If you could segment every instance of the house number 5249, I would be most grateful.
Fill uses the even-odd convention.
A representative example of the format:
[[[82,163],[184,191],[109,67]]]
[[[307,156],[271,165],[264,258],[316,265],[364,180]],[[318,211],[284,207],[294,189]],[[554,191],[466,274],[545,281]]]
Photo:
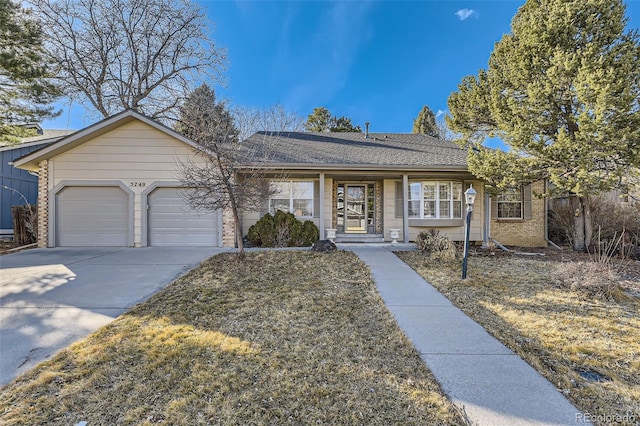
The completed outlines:
[[[130,186],[133,187],[145,187],[146,185],[146,183],[144,182],[130,182]]]

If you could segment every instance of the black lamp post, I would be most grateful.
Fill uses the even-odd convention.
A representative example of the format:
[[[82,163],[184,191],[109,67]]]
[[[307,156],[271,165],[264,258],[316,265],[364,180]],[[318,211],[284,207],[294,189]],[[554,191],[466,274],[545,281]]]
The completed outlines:
[[[467,263],[469,248],[470,230],[470,226],[471,218],[473,210],[473,206],[477,193],[473,188],[471,184],[470,186],[465,192],[465,200],[467,208],[466,220],[465,231],[465,240],[463,257],[462,272],[462,279],[466,279],[467,273]]]

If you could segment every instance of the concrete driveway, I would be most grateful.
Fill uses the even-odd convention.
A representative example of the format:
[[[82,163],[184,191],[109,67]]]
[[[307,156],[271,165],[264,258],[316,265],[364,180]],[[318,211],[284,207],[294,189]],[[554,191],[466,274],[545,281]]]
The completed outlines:
[[[0,385],[4,385],[20,374],[28,370],[70,344],[108,323],[137,303],[144,300],[157,291],[210,256],[229,249],[211,248],[178,248],[151,247],[147,248],[55,248],[30,250],[8,255],[0,256]]]

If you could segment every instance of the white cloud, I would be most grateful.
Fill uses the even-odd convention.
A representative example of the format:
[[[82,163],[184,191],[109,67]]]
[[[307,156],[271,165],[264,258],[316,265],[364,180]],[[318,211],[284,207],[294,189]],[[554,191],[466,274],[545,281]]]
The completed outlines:
[[[464,8],[459,10],[454,14],[462,21],[463,21],[473,16],[476,17],[478,16],[478,12],[473,9],[470,9]]]
[[[446,111],[444,110],[439,109],[435,115],[436,118],[438,118],[446,114]]]

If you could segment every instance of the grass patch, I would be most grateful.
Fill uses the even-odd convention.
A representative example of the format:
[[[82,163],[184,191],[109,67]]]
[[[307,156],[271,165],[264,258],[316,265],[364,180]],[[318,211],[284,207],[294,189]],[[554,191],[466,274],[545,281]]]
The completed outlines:
[[[548,379],[582,411],[607,418],[629,414],[626,418],[631,425],[640,420],[640,310],[640,300],[636,297],[606,298],[589,298],[559,282],[558,270],[566,269],[567,263],[536,260],[514,257],[472,257],[469,261],[469,280],[460,280],[460,263],[442,263],[425,260],[425,256],[416,252],[402,252],[397,254],[455,304]]]
[[[108,424],[344,424],[464,424],[464,420],[445,396],[409,341],[401,333],[376,291],[368,270],[352,252],[318,253],[296,252],[250,252],[242,263],[232,254],[217,255],[109,325],[68,348],[0,390],[0,424],[74,424],[86,420],[89,425]]]

